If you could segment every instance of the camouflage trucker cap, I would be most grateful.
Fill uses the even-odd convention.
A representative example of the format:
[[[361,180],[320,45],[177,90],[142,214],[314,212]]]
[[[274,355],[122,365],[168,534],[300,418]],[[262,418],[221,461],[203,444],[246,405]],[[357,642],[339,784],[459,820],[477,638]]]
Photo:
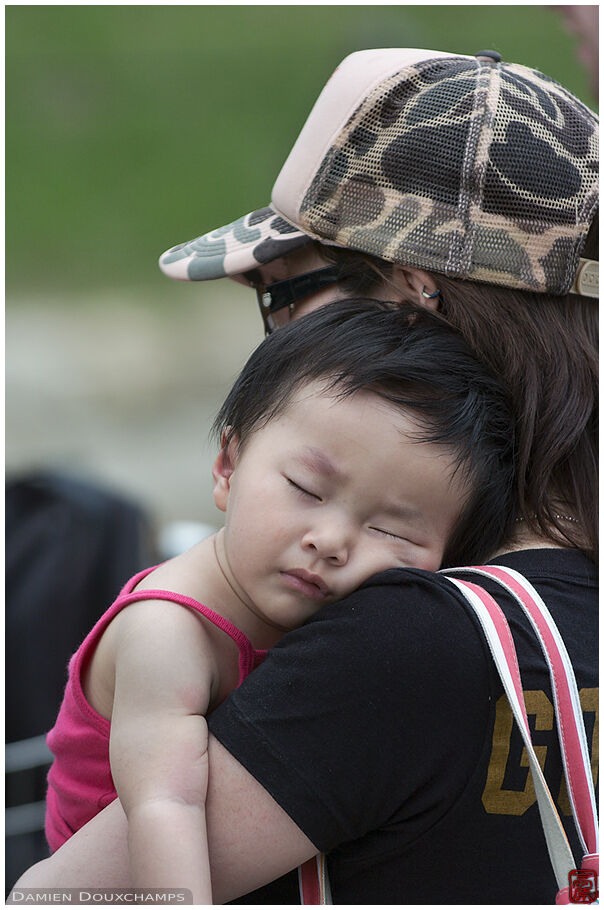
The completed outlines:
[[[170,278],[203,280],[243,274],[314,240],[367,253],[386,260],[460,278],[555,294],[576,293],[598,296],[598,265],[579,257],[598,203],[598,117],[561,85],[535,70],[502,61],[495,51],[483,51],[473,57],[420,49],[379,49],[356,52],[345,58],[323,89],[274,185],[271,205],[163,253],[159,266]]]

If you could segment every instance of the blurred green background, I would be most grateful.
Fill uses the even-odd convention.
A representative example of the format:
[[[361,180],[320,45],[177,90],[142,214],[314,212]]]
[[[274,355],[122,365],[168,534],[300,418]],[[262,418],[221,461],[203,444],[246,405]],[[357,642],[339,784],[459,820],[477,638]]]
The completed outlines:
[[[318,93],[337,64],[348,53],[366,47],[413,46],[473,54],[484,48],[496,49],[507,60],[531,64],[564,83],[592,106],[589,76],[578,56],[578,45],[557,8],[541,6],[197,6],[6,6],[6,459],[8,474],[54,469],[110,486],[140,501],[160,523],[183,519],[221,522],[212,500],[210,471],[217,444],[208,438],[208,428],[236,373],[263,336],[254,294],[232,281],[185,283],[169,281],[157,268],[157,258],[166,248],[204,233],[268,203],[272,185]]]
[[[541,6],[202,6],[10,6],[6,8],[6,277],[9,303],[32,290],[159,286],[164,280],[156,269],[156,257],[170,245],[187,240],[269,202],[271,186],[318,93],[337,63],[348,53],[365,47],[412,46],[443,49],[472,55],[484,47],[498,50],[506,60],[530,64],[564,83],[590,105],[595,105],[586,73],[575,53],[576,40],[566,31],[557,8]]]

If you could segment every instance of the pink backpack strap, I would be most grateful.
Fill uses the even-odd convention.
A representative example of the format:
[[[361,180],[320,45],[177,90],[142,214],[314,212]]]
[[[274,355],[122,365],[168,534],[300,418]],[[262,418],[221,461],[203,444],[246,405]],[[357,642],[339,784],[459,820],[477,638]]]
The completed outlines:
[[[528,617],[537,635],[549,667],[563,762],[574,819],[584,852],[581,871],[593,877],[594,885],[599,868],[597,812],[591,770],[580,702],[572,664],[554,621],[537,591],[520,573],[506,567],[487,566],[447,570],[447,574],[473,608],[483,628],[516,720],[525,741],[550,857],[559,888],[556,903],[570,903],[569,886],[572,875],[582,874],[576,868],[562,825],[533,748],[528,727],[516,655],[507,620],[491,596],[477,585],[450,577],[449,572],[471,573],[494,579],[514,597]]]
[[[599,848],[597,810],[587,742],[578,690],[572,665],[564,643],[552,617],[539,594],[526,578],[514,570],[498,566],[473,567],[472,573],[494,578],[514,597],[528,617],[537,636],[548,664],[552,686],[561,749],[569,796],[578,836],[585,854],[596,854]]]

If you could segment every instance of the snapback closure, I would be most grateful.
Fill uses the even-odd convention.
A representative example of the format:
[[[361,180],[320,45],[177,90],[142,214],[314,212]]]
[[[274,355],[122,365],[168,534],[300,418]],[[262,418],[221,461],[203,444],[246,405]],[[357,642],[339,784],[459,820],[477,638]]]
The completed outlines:
[[[599,262],[587,259],[580,258],[579,263],[579,267],[572,286],[569,293],[594,298],[599,298]]]

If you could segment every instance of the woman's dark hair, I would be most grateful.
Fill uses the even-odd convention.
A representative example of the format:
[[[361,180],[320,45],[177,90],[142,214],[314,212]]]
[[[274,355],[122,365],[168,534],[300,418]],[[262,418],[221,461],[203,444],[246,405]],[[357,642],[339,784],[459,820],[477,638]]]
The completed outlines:
[[[458,330],[478,358],[500,380],[510,397],[516,423],[516,508],[528,526],[552,541],[577,547],[595,560],[598,546],[597,355],[598,346],[597,301],[575,295],[555,296],[433,275],[441,293],[439,311],[449,324]],[[340,266],[344,277],[339,286],[346,292],[369,294],[379,286],[388,288],[392,264],[342,248],[320,246],[321,255]],[[598,221],[597,216],[589,232],[582,256],[598,260]],[[571,514],[578,523],[570,523],[555,516]]]
[[[312,313],[270,335],[251,355],[217,416],[213,427],[224,446],[234,439],[244,447],[251,434],[282,413],[300,386],[324,380],[326,392],[339,398],[367,389],[394,405],[412,413],[419,427],[416,441],[442,444],[451,453],[456,471],[461,470],[469,492],[444,554],[444,565],[480,562],[495,550],[509,532],[513,516],[514,460],[513,421],[506,396],[499,384],[475,358],[461,337],[441,317],[424,309],[362,299],[341,301]]]

